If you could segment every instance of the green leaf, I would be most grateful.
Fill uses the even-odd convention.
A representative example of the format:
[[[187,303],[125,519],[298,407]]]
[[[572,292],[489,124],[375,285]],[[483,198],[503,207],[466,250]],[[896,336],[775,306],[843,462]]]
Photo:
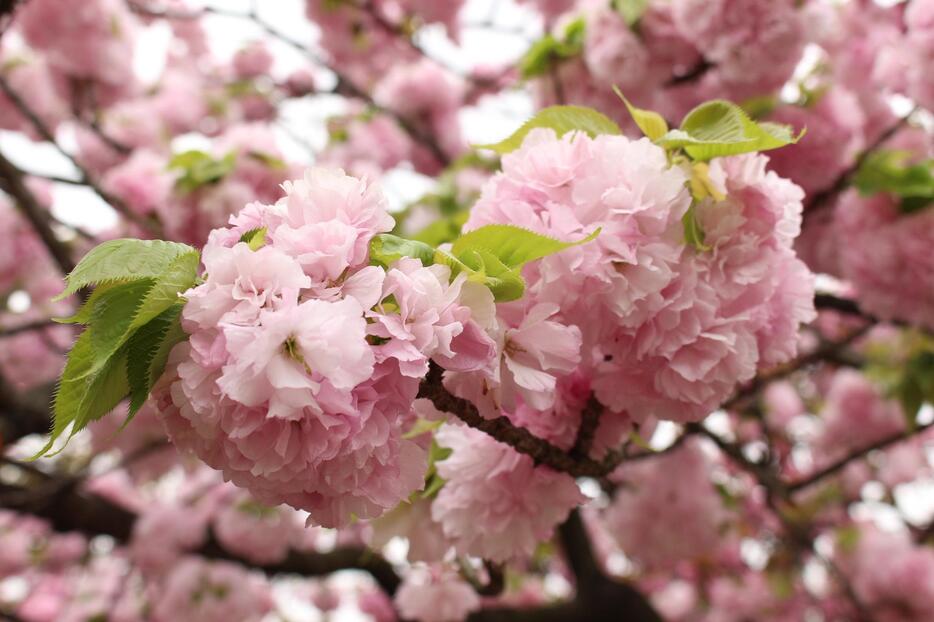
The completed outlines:
[[[73,315],[67,317],[57,318],[53,318],[53,321],[63,324],[79,324],[86,325],[90,320],[93,310],[100,298],[112,288],[121,284],[118,282],[110,282],[104,284],[98,285],[87,299]]]
[[[560,37],[548,34],[532,44],[528,50],[519,61],[518,68],[522,78],[527,79],[547,74],[558,64],[579,55],[582,51],[586,26],[586,22],[582,17],[568,23]]]
[[[640,20],[647,9],[649,5],[649,0],[613,0],[613,6],[617,12],[621,15],[628,26],[632,27]]]
[[[267,153],[259,151],[248,151],[246,155],[250,158],[260,162],[272,170],[279,171],[283,171],[287,169],[287,165],[282,159]]]
[[[694,160],[705,161],[718,157],[769,150],[798,142],[804,134],[804,129],[796,137],[789,126],[766,122],[756,123],[739,106],[724,100],[714,100],[700,105],[687,114],[683,120],[680,129],[671,130],[654,142],[667,149],[683,148]]]
[[[506,265],[491,251],[484,249],[468,249],[452,262],[445,262],[452,267],[452,275],[456,275],[465,268],[469,275],[468,280],[480,283],[489,288],[497,302],[504,302],[520,299],[524,293],[525,283],[518,268],[513,268]]]
[[[392,262],[404,257],[412,257],[420,259],[425,266],[434,264],[435,248],[424,243],[399,237],[391,234],[378,234],[371,240],[370,249],[370,262],[388,267]]]
[[[453,242],[451,254],[459,258],[467,251],[480,250],[489,252],[508,268],[518,268],[527,263],[561,251],[568,248],[584,244],[593,240],[599,235],[599,229],[583,239],[575,242],[566,242],[536,233],[526,229],[510,225],[487,225],[466,233]]]
[[[245,242],[251,250],[255,251],[264,246],[266,241],[267,229],[266,227],[260,227],[258,228],[250,229],[239,238],[239,242]]]
[[[86,427],[90,422],[98,419],[112,411],[126,395],[129,389],[125,371],[126,352],[122,350],[101,365],[92,345],[91,332],[85,331],[76,341],[71,350],[57,390],[53,407],[54,421],[49,441],[32,459],[48,454],[57,439],[72,425],[70,437]]]
[[[95,358],[95,364],[89,368],[88,373],[92,373],[99,367],[105,365],[119,348],[123,346],[130,334],[133,322],[147,293],[152,289],[155,283],[155,279],[143,279],[122,284],[109,289],[98,301],[94,308],[86,331],[90,336],[91,347]]]
[[[115,240],[101,245],[91,251],[67,278],[65,296],[89,284],[100,283],[87,301],[73,316],[62,321],[87,325],[70,352],[55,400],[53,429],[49,443],[36,457],[46,454],[62,433],[71,425],[73,434],[109,412],[125,397],[131,395],[130,419],[144,402],[154,382],[162,374],[170,348],[185,338],[178,320],[184,303],[179,295],[196,284],[200,257],[196,250],[186,245],[159,241]]]
[[[696,219],[695,208],[693,204],[685,213],[682,219],[685,243],[700,251],[708,251],[712,248],[705,244],[705,234]]]
[[[141,302],[133,319],[132,328],[139,328],[172,306],[179,302],[181,294],[196,285],[200,260],[199,254],[195,251],[179,256],[167,267],[166,271],[157,277],[153,286],[149,289]]]
[[[929,159],[913,164],[909,163],[912,156],[911,152],[898,150],[878,150],[868,155],[854,177],[853,182],[861,194],[867,196],[882,192],[893,194],[901,198],[900,208],[903,213],[910,213],[923,209],[934,202],[934,159]]]
[[[174,155],[168,164],[168,169],[178,169],[182,171],[182,176],[175,182],[180,192],[191,192],[205,185],[217,183],[229,174],[236,165],[236,153],[232,152],[217,160],[209,153],[198,150],[191,150]]]
[[[636,124],[646,137],[653,141],[657,140],[667,133],[669,128],[666,121],[659,113],[634,107],[629,102],[615,84],[612,88],[616,94],[623,101]]]
[[[451,242],[459,236],[463,225],[469,216],[469,212],[464,211],[451,216],[438,219],[414,234],[413,240],[425,243],[431,246],[437,246],[444,243]]]
[[[180,255],[193,253],[197,256],[197,251],[188,245],[158,240],[115,239],[105,242],[92,249],[66,278],[66,289],[53,300],[60,300],[89,285],[97,285],[159,277]]]
[[[530,131],[537,128],[548,128],[554,130],[559,137],[569,132],[576,131],[584,132],[593,137],[602,134],[621,135],[621,131],[616,123],[598,111],[584,107],[568,105],[564,106],[554,106],[542,109],[509,137],[497,143],[480,145],[476,148],[489,149],[500,154],[508,153],[520,147],[523,141]]]
[[[426,433],[435,431],[443,425],[444,421],[441,419],[433,420],[418,418],[413,426],[403,435],[402,439],[412,439]]]
[[[180,316],[183,306],[182,302],[177,302],[135,332],[127,343],[127,360],[126,371],[131,401],[128,416],[128,422],[146,401],[153,386],[161,375],[170,349],[185,338],[185,332],[181,329]]]

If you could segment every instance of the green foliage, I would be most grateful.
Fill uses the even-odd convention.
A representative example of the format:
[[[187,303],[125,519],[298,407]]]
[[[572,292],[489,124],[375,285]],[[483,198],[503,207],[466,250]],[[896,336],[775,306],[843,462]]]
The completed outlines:
[[[470,250],[486,250],[491,252],[504,264],[512,268],[518,268],[529,262],[593,240],[599,234],[599,230],[578,242],[565,242],[518,227],[510,225],[486,225],[463,235],[454,242],[451,249],[452,255],[459,256]]]
[[[520,75],[525,79],[547,74],[558,64],[581,54],[585,35],[586,25],[583,18],[578,18],[567,25],[559,37],[547,34],[531,45],[529,49],[520,60],[518,64]]]
[[[682,219],[684,233],[685,243],[700,251],[708,251],[712,248],[705,244],[705,234],[696,219],[695,208],[693,204],[685,213]]]
[[[174,155],[168,164],[168,169],[177,169],[181,171],[181,175],[176,183],[176,188],[183,193],[189,193],[206,185],[218,183],[232,171],[236,164],[236,153],[232,152],[217,160],[211,155],[201,150],[191,150]]]
[[[93,249],[66,279],[67,286],[63,296],[89,285],[99,285],[77,313],[62,321],[87,325],[70,351],[60,381],[53,408],[54,422],[50,440],[36,457],[47,454],[55,442],[71,425],[71,436],[108,413],[129,395],[131,399],[128,421],[139,410],[164,368],[169,350],[186,337],[179,323],[182,302],[180,294],[196,284],[200,256],[195,249],[182,244],[157,241],[112,240]]]
[[[247,231],[240,237],[239,242],[243,242],[247,244],[251,250],[255,251],[264,246],[266,241],[267,229],[266,227],[258,227]]]
[[[287,169],[287,165],[282,159],[265,152],[251,150],[246,153],[247,157],[260,162],[268,168],[272,170],[283,171]]]
[[[619,89],[614,85],[613,89],[616,94],[623,101],[636,124],[646,137],[653,141],[657,140],[667,133],[669,129],[666,121],[660,114],[656,112],[638,108],[632,106]]]
[[[714,100],[697,106],[685,116],[679,129],[671,130],[654,142],[667,149],[683,149],[694,160],[705,161],[718,157],[769,150],[795,143],[804,135],[804,129],[798,136],[794,136],[789,126],[766,122],[755,122],[738,106],[726,100]]]
[[[599,234],[599,229],[586,238],[576,242],[565,242],[524,229],[508,225],[488,225],[463,235],[454,241],[449,252],[424,243],[388,234],[377,235],[371,242],[370,253],[371,263],[387,266],[403,256],[419,258],[424,266],[439,262],[450,267],[453,276],[466,272],[469,280],[483,284],[490,289],[497,301],[517,300],[524,292],[525,283],[521,275],[521,268],[527,263],[568,248],[591,241]]]
[[[892,349],[884,348],[877,348],[869,352],[866,373],[883,388],[886,394],[900,403],[909,428],[915,428],[917,421],[917,415],[925,403],[934,404],[934,338],[924,333],[915,331],[905,331],[899,341]]]
[[[601,113],[590,108],[575,106],[552,106],[543,109],[526,122],[515,132],[507,138],[497,143],[484,145],[478,145],[478,148],[489,149],[501,154],[509,153],[520,147],[527,134],[535,128],[551,128],[559,137],[571,131],[582,131],[593,137],[602,134],[612,134],[617,135],[622,132],[616,123]]]
[[[900,198],[900,208],[903,213],[911,213],[920,210],[934,203],[934,158],[912,164],[908,162],[912,154],[906,151],[890,150],[878,150],[868,155],[854,177],[853,182],[860,193],[866,196],[881,192],[887,192]]]
[[[448,458],[452,453],[452,449],[440,446],[433,438],[429,449],[428,462],[428,467],[425,479],[425,486],[421,494],[422,499],[430,499],[437,495],[446,482],[437,472],[436,463]]]
[[[631,27],[635,26],[643,16],[649,5],[649,0],[612,0],[613,7],[623,18],[626,23]]]
[[[103,285],[147,278],[154,278],[162,275],[179,256],[189,253],[197,255],[197,251],[188,245],[157,240],[117,239],[105,242],[92,249],[66,278],[66,289],[54,299],[60,300],[90,285]]]
[[[393,262],[403,257],[412,257],[420,259],[423,265],[431,265],[434,261],[436,251],[434,247],[424,243],[399,237],[391,234],[378,234],[371,240],[370,249],[370,258],[371,262],[388,267]]]

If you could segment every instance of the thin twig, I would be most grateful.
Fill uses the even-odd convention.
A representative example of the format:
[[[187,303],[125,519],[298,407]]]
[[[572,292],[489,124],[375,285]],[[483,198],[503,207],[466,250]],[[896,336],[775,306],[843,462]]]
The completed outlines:
[[[158,236],[161,234],[161,226],[154,220],[145,218],[134,212],[120,199],[102,189],[93,179],[88,171],[82,166],[78,160],[59,145],[50,129],[42,120],[15,91],[4,78],[0,75],[0,88],[17,109],[30,123],[42,139],[48,142],[76,168],[80,175],[82,184],[93,190],[96,194],[124,217],[151,234]]]
[[[859,170],[871,154],[880,147],[902,128],[907,124],[910,118],[916,112],[917,106],[907,114],[877,136],[875,140],[862,151],[849,167],[839,174],[831,186],[811,196],[805,205],[804,219],[813,218],[815,212],[832,203],[832,199],[845,190],[852,178]]]
[[[853,461],[861,458],[873,451],[879,450],[908,439],[919,434],[932,427],[934,423],[927,423],[890,435],[859,449],[854,450],[823,468],[787,486],[789,492],[795,492],[804,489],[841,470]]]
[[[2,187],[16,202],[21,211],[45,246],[52,258],[60,268],[63,274],[68,274],[74,269],[75,265],[67,246],[56,237],[49,224],[45,211],[40,205],[35,196],[24,183],[23,174],[16,166],[0,153],[0,178]]]

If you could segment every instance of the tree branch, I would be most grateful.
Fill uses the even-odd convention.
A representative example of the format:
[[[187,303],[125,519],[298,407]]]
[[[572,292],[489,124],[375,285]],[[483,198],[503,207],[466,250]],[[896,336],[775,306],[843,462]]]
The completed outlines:
[[[70,273],[75,267],[68,248],[55,235],[50,226],[45,212],[34,195],[24,183],[23,173],[0,152],[0,186],[13,198],[23,214],[45,246],[52,258],[64,274]]]
[[[806,488],[846,467],[850,462],[862,458],[872,451],[879,450],[908,439],[932,427],[934,423],[927,423],[885,437],[860,449],[854,450],[823,468],[787,486],[789,492],[795,492]]]
[[[137,516],[132,512],[103,498],[80,490],[78,482],[68,481],[63,486],[50,486],[48,494],[23,494],[26,490],[20,487],[0,483],[0,494],[5,508],[41,517],[49,521],[55,530],[65,532],[76,531],[90,536],[107,535],[124,544],[130,541]],[[326,553],[310,553],[291,550],[285,559],[278,563],[259,565],[227,551],[210,532],[207,541],[192,553],[209,559],[229,561],[261,570],[269,575],[282,574],[297,574],[310,577],[327,575],[343,569],[356,569],[368,572],[384,591],[392,595],[400,584],[400,579],[390,563],[378,553],[362,547],[340,547]],[[29,489],[30,493],[38,489]]]
[[[875,140],[862,151],[849,167],[844,170],[835,180],[831,186],[811,196],[804,206],[804,222],[818,210],[830,204],[832,199],[845,190],[852,178],[859,170],[869,156],[891,138],[896,133],[907,124],[908,120],[918,108],[913,108],[910,112],[877,136]]]
[[[538,464],[544,465],[576,477],[600,477],[606,475],[618,466],[623,459],[622,452],[612,452],[600,462],[585,456],[574,457],[549,442],[534,435],[525,428],[516,426],[505,417],[501,416],[491,419],[484,418],[470,401],[454,396],[445,389],[442,382],[443,369],[432,363],[428,374],[419,387],[418,397],[429,399],[438,410],[453,414],[471,427],[483,431],[495,439],[510,446],[519,452],[529,456]]]
[[[48,142],[77,169],[81,177],[80,182],[91,189],[103,200],[124,217],[151,234],[157,236],[161,235],[161,227],[157,221],[143,217],[133,211],[120,199],[103,190],[92,178],[88,171],[82,166],[78,160],[59,145],[50,129],[42,120],[15,91],[4,78],[0,75],[0,89],[20,112],[30,123],[42,139]]]

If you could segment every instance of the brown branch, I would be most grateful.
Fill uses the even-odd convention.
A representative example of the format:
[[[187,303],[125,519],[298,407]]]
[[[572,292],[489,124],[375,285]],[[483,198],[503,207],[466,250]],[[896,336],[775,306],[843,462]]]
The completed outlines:
[[[332,72],[337,78],[336,93],[361,100],[374,110],[389,116],[415,141],[427,149],[442,167],[447,167],[450,163],[450,159],[430,133],[424,131],[402,115],[378,104],[368,92],[355,84],[349,77],[333,64],[327,62],[313,49],[281,32],[252,12],[247,13],[227,10],[212,6],[207,6],[195,12],[186,12],[153,10],[141,6],[136,2],[128,1],[128,6],[132,11],[151,17],[158,17],[166,19],[197,19],[207,14],[250,21],[268,35],[291,47],[307,57],[316,64]]]
[[[23,173],[0,152],[0,186],[13,198],[23,214],[45,246],[52,258],[64,274],[70,273],[75,267],[68,248],[55,235],[51,228],[45,211],[40,205],[35,196],[24,183]]]
[[[0,326],[0,339],[6,338],[27,332],[45,329],[61,325],[50,319],[42,319],[9,327],[4,327]]]
[[[608,474],[623,460],[622,452],[612,452],[601,461],[595,461],[586,456],[574,457],[549,442],[534,435],[525,428],[516,426],[502,415],[492,419],[485,419],[470,401],[454,396],[445,389],[442,382],[443,369],[432,363],[428,374],[420,385],[418,397],[429,399],[438,410],[453,414],[469,426],[484,432],[495,439],[532,458],[536,464],[544,465],[576,477],[600,477]]]
[[[862,151],[849,167],[839,174],[831,186],[811,196],[805,203],[804,216],[805,224],[809,217],[813,218],[815,212],[831,203],[833,199],[844,190],[871,154],[878,149],[905,125],[917,108],[913,108],[910,112],[877,136],[875,140]]]
[[[75,531],[91,536],[106,535],[123,544],[130,541],[137,516],[132,512],[103,498],[80,490],[76,482],[68,481],[64,485],[47,488],[48,494],[21,494],[27,491],[20,487],[0,483],[0,497],[5,508],[34,515],[48,520],[56,531],[68,532]],[[358,569],[370,573],[381,588],[391,595],[399,586],[400,580],[391,564],[378,553],[362,547],[340,547],[325,553],[310,553],[291,550],[285,559],[277,563],[257,565],[224,549],[213,535],[209,534],[206,543],[191,553],[210,559],[230,561],[261,570],[269,575],[284,574],[297,574],[310,577],[327,575],[343,569]]]
[[[700,61],[683,74],[674,75],[663,85],[666,87],[676,86],[688,83],[693,82],[702,77],[709,71],[716,66],[705,59],[701,59]]]
[[[576,457],[585,457],[589,455],[593,442],[603,411],[603,407],[593,394],[591,394],[581,414],[581,422],[577,432],[575,443],[571,450],[571,454]]]
[[[864,335],[874,324],[868,323],[863,326],[854,330],[841,339],[822,343],[815,349],[798,357],[790,362],[780,365],[759,374],[751,381],[741,388],[731,397],[721,405],[721,409],[728,410],[735,408],[747,399],[755,395],[763,388],[771,382],[782,379],[808,366],[819,362],[835,355]]]
[[[17,109],[30,123],[42,139],[48,142],[74,166],[79,171],[81,184],[87,186],[114,209],[127,219],[151,234],[157,236],[161,235],[161,227],[158,222],[152,219],[145,218],[134,212],[120,199],[103,190],[93,179],[89,173],[76,158],[61,147],[56,140],[51,130],[44,122],[27,104],[2,76],[0,76],[0,89]]]
[[[890,435],[859,449],[854,450],[823,468],[787,486],[789,492],[795,492],[808,487],[821,480],[836,473],[846,467],[850,462],[862,458],[872,451],[879,450],[908,439],[932,427],[934,423],[928,423]]]

